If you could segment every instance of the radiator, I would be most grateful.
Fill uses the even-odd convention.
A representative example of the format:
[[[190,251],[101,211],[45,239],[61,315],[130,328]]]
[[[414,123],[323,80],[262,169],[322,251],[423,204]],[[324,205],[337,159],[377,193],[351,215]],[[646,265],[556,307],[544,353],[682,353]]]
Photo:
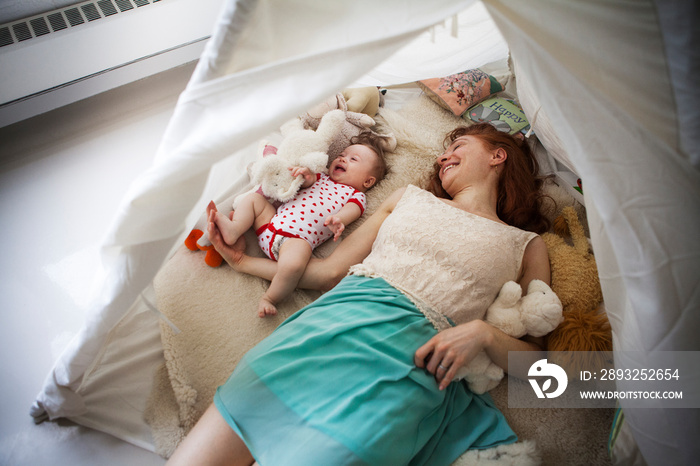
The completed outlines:
[[[224,0],[92,0],[78,3],[42,14],[0,25],[0,128],[105,91],[196,60],[202,52],[212,30]]]

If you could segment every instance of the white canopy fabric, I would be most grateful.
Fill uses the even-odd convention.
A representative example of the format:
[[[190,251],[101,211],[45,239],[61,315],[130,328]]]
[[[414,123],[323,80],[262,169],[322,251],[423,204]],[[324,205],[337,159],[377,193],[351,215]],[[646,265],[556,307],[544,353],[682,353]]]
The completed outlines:
[[[516,80],[538,98],[529,118],[537,130],[537,119],[549,121],[568,163],[584,181],[585,199],[607,310],[613,328],[615,349],[642,351],[700,351],[697,332],[700,327],[700,241],[699,119],[690,120],[700,107],[690,72],[697,64],[698,40],[687,20],[696,10],[692,3],[657,6],[652,0],[630,2],[542,0],[528,2],[423,0],[320,2],[312,0],[231,0],[226,3],[212,37],[186,90],[182,95],[152,168],[137,179],[127,194],[104,246],[107,272],[98,302],[81,333],[56,364],[37,400],[50,418],[79,415],[85,408],[76,391],[110,329],[121,319],[203,209],[204,201],[224,186],[209,174],[214,165],[276,129],[283,122],[350,84],[394,84],[449,74],[504,58],[509,51],[518,68]],[[632,409],[625,413],[648,464],[687,464],[697,456],[700,425],[698,410]],[[460,27],[451,27],[455,15],[460,12]]]
[[[700,270],[698,266],[700,222],[700,180],[697,158],[681,148],[680,119],[668,71],[669,67],[656,6],[652,1],[624,5],[620,2],[550,2],[524,7],[506,2],[488,2],[491,11],[524,75],[533,86],[575,170],[583,180],[587,212],[607,311],[613,330],[615,351],[698,351],[700,344],[695,335],[700,327]],[[700,431],[699,410],[630,409],[624,412],[648,464],[691,464],[699,451],[696,440]],[[618,367],[626,367],[627,361],[617,361]],[[692,147],[698,148],[697,133]],[[699,92],[693,91],[696,104]]]

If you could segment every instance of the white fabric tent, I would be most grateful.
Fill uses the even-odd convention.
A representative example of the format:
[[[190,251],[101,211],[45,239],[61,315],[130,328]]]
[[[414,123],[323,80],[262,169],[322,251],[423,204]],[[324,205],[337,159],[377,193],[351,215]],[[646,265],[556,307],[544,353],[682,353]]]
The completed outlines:
[[[642,351],[699,351],[700,257],[700,167],[699,93],[692,80],[698,65],[699,36],[693,29],[698,7],[691,2],[664,4],[650,0],[632,2],[543,0],[528,2],[486,0],[482,4],[467,0],[318,2],[313,0],[229,0],[190,83],[182,95],[153,167],[138,178],[125,198],[104,245],[105,275],[94,309],[83,330],[57,362],[37,400],[34,415],[52,418],[78,416],[86,410],[77,390],[112,329],[127,312],[202,211],[205,200],[216,196],[230,183],[211,174],[211,168],[275,129],[283,122],[344,87],[373,84],[395,84],[462,71],[504,57],[509,51],[516,65],[516,78],[524,109],[544,145],[584,180],[586,205],[607,311],[613,328],[615,349]],[[639,447],[649,464],[689,464],[699,451],[700,422],[697,410],[633,409],[625,412]],[[452,37],[449,20],[460,11],[471,32]],[[485,6],[493,20],[481,19]],[[412,48],[400,49],[417,38]]]

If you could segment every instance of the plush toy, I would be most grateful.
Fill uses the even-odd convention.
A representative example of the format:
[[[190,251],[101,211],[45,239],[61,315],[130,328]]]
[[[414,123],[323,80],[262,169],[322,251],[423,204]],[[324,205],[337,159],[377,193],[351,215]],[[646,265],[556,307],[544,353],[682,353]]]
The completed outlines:
[[[562,304],[558,297],[547,284],[540,280],[532,280],[529,285],[527,295],[521,296],[522,291],[520,285],[513,281],[506,282],[501,289],[495,301],[488,309],[484,320],[512,337],[519,338],[526,334],[537,337],[543,336],[552,331],[562,320]],[[494,388],[504,376],[503,370],[491,361],[486,352],[482,351],[466,366],[458,370],[455,380],[465,379],[473,393],[481,394]]]
[[[322,120],[315,131],[303,128],[301,121],[297,119],[291,120],[281,127],[281,133],[284,138],[277,148],[266,144],[262,149],[262,156],[249,168],[252,182],[259,185],[259,191],[269,199],[271,203],[288,201],[296,194],[304,180],[302,176],[292,177],[289,167],[304,166],[317,173],[324,171],[328,162],[327,150],[330,142],[334,140],[345,123],[345,114],[340,110],[334,110],[324,114]],[[206,215],[203,215],[185,240],[186,247],[194,251],[201,250],[206,251],[205,263],[213,267],[220,266],[224,258],[213,248],[206,232]],[[235,200],[238,196],[232,196],[216,206],[220,212],[228,216],[233,209]]]
[[[346,102],[347,110],[352,112],[365,114],[373,118],[377,114],[380,107],[383,106],[383,91],[382,91],[375,87],[363,87],[361,88],[352,88],[344,89],[341,93]]]
[[[304,180],[303,176],[292,177],[289,168],[296,166],[302,166],[307,167],[316,173],[324,172],[328,163],[328,156],[327,152],[331,143],[335,141],[346,123],[345,113],[340,110],[333,110],[323,115],[322,119],[315,130],[305,129],[302,122],[296,119],[290,121],[281,127],[283,139],[274,156],[266,157],[255,162],[251,169],[251,176],[253,183],[260,185],[263,193],[268,198],[282,202],[286,202],[292,199],[301,186]]]
[[[373,118],[378,111],[381,99],[381,93],[377,87],[368,87],[366,88],[348,89],[331,97],[314,107],[306,113],[300,116],[305,128],[316,129],[326,113],[333,110],[342,110],[345,115],[345,123],[341,131],[331,143],[328,150],[329,162],[337,157],[344,149],[350,145],[352,138],[368,131],[378,136],[383,150],[391,152],[396,148],[396,139],[392,134],[382,135],[370,129],[376,124]]]
[[[574,207],[569,206],[562,209],[561,216],[554,221],[554,231],[541,235],[547,246],[551,265],[552,287],[562,301],[564,321],[547,338],[547,351],[558,353],[552,354],[552,361],[563,367],[571,377],[577,376],[580,369],[597,363],[590,359],[600,357],[600,352],[612,351],[612,336],[609,322],[601,307],[603,297],[594,256],[589,249],[589,244]],[[571,244],[564,238],[570,236]]]

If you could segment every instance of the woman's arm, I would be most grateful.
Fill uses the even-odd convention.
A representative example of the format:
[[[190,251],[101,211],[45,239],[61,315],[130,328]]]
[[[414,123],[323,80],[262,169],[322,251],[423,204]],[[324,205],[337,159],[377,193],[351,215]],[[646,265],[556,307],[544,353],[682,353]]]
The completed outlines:
[[[330,256],[322,259],[312,258],[307,266],[298,286],[305,289],[328,290],[337,284],[347,273],[350,266],[359,263],[369,254],[380,227],[384,221],[393,210],[405,189],[403,188],[396,191],[386,199],[375,213],[371,216],[359,227],[339,244]],[[247,256],[243,253],[245,248],[244,240],[240,240],[233,247],[226,244],[222,239],[214,223],[209,222],[208,231],[210,240],[215,248],[222,256],[235,270],[271,280],[276,272],[277,263],[268,259]]]
[[[549,258],[547,248],[545,242],[540,236],[535,236],[528,244],[524,253],[521,272],[518,282],[523,290],[527,290],[530,282],[535,279],[539,279],[549,285],[551,284],[551,274]]]
[[[504,370],[508,370],[508,351],[543,351],[543,343],[541,338],[526,337],[519,339],[512,337],[481,320],[475,320],[440,332],[417,350],[414,357],[416,366],[427,369],[439,381],[441,390],[447,387],[454,378],[458,369],[468,364],[481,350],[485,351],[492,361]],[[538,279],[550,284],[550,270],[548,254],[544,241],[538,236],[529,243],[523,256],[523,265],[519,282],[524,291],[532,279]],[[522,378],[527,377],[527,369],[523,367],[510,371],[512,375]],[[533,362],[539,358],[533,353]]]
[[[489,324],[481,320],[475,320],[440,332],[417,350],[414,356],[414,361],[417,367],[424,368],[436,377],[441,390],[445,389],[454,378],[459,368],[465,366],[482,350],[486,351],[491,360],[505,370],[508,364],[508,351],[538,351],[542,348],[534,343],[513,338]]]

